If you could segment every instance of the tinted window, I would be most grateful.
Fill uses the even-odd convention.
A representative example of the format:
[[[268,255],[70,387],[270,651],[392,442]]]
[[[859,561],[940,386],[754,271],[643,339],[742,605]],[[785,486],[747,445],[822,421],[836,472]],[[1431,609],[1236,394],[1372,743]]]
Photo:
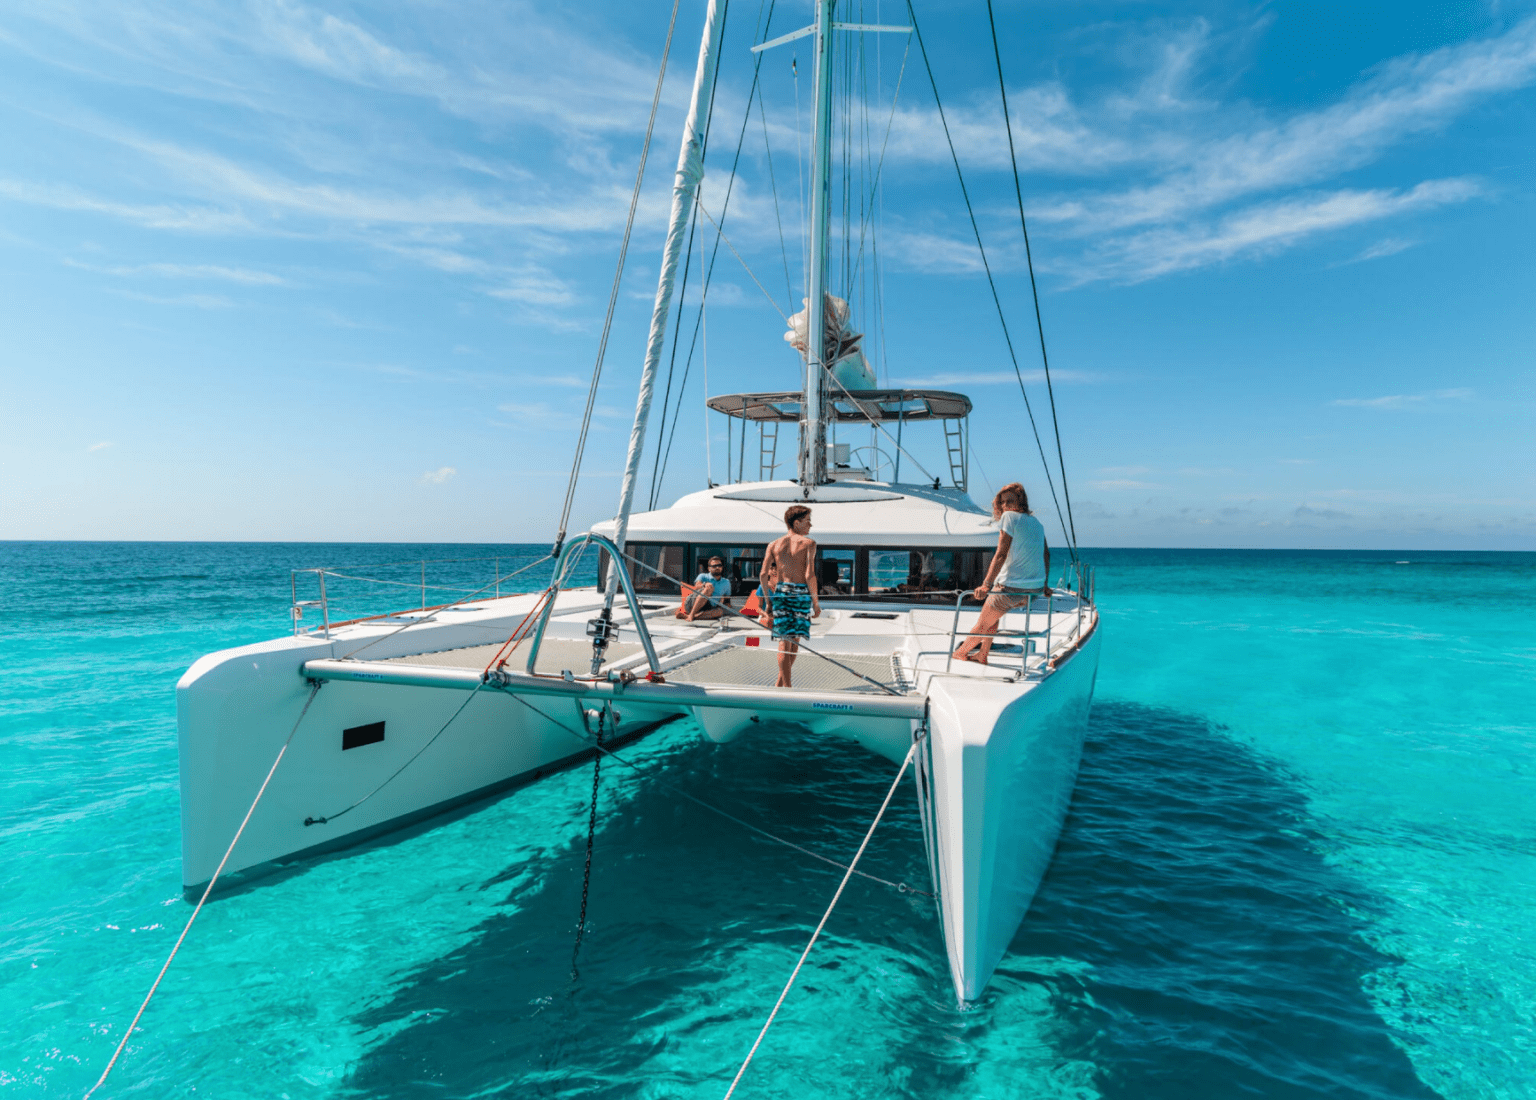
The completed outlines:
[[[974,588],[984,579],[984,560],[990,552],[981,550],[937,550],[923,549],[903,550],[869,549],[868,554],[868,594],[920,598],[953,599],[958,591]]]
[[[707,564],[710,557],[717,555],[725,560],[724,575],[732,580],[732,596],[745,596],[754,592],[759,582],[761,566],[765,551],[765,546],[733,547],[715,544],[693,544],[692,551],[693,568],[688,578],[690,584],[696,576],[707,571]]]
[[[667,595],[680,594],[687,547],[683,544],[628,543],[624,551],[626,556],[635,560],[627,562],[632,583],[638,594]],[[609,559],[606,551],[602,553],[599,586],[606,584],[608,573]]]

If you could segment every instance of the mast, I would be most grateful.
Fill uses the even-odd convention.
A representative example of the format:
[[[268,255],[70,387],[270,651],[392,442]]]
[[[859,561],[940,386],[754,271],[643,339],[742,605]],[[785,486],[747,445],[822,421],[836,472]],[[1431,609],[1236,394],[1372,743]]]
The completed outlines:
[[[721,17],[725,4],[720,0],[709,0],[689,109],[683,134],[675,178],[671,212],[649,333],[649,337],[621,489],[614,542],[620,550],[624,550],[645,440],[647,423],[665,338],[676,274],[695,193],[704,173],[702,128],[710,110],[723,21]],[[621,563],[617,562],[606,586],[605,612],[612,609]]]
[[[799,479],[803,495],[808,498],[814,487],[826,481],[826,428],[822,410],[825,340],[826,257],[830,210],[832,11],[835,0],[816,0],[815,45],[815,108],[812,147],[811,225],[805,382],[799,460]]]

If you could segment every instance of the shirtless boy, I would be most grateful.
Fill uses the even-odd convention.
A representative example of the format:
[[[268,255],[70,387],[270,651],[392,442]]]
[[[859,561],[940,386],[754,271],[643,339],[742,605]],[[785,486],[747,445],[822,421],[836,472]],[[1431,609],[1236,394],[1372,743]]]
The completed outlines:
[[[765,551],[765,572],[770,565],[776,570],[777,580],[772,593],[773,636],[779,640],[777,687],[791,688],[791,670],[799,650],[799,639],[810,637],[810,620],[820,614],[816,572],[816,543],[808,537],[811,526],[811,509],[804,505],[793,505],[785,511],[784,518],[789,533],[770,544]]]

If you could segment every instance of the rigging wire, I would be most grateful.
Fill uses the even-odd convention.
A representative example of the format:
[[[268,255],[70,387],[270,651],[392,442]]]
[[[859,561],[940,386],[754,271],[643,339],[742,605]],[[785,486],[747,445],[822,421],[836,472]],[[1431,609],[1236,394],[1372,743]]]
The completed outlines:
[[[999,86],[1021,227],[1025,248],[1045,379],[1056,442],[1063,494],[1066,504],[1068,522],[1071,528],[1071,541],[1074,552],[1077,540],[1062,448],[1061,436],[1052,386],[1040,303],[1025,215],[1021,186],[1012,131],[998,39],[993,13],[992,0],[987,0],[987,12],[998,76]]]
[[[555,542],[555,554],[563,545],[579,480],[579,476],[612,326],[640,196],[676,23],[680,0],[674,0],[672,11],[628,213],[584,411]]]
[[[916,739],[904,758],[899,770],[864,838],[830,903],[798,960],[766,1021],[726,1093],[724,1100],[730,1099],[765,1037],[796,980],[809,954],[824,928],[872,837],[921,743]]]
[[[664,400],[657,454],[653,469],[649,507],[654,509],[659,498],[661,485],[666,473],[673,441],[682,412],[683,398],[694,354],[698,344],[703,317],[701,295],[701,305],[690,342],[684,372],[679,384],[677,406],[673,411],[670,430],[667,425],[667,406]],[[742,154],[753,97],[760,95],[760,72],[763,53],[758,53],[754,61],[753,79],[739,135],[719,222],[709,219],[718,231],[708,265],[702,277],[707,288],[718,259],[724,224],[727,217]],[[672,379],[679,342],[674,338],[666,391],[670,396]],[[767,18],[760,37],[765,39],[771,24],[775,1],[768,5]],[[697,227],[697,212],[702,209],[702,204],[696,204],[693,222]],[[678,319],[680,328],[683,304],[680,294]],[[690,248],[694,229],[690,228]],[[664,448],[661,441],[664,436],[666,440]]]
[[[786,279],[787,300],[792,306],[793,300],[793,288],[787,256],[787,245],[784,234],[779,200],[776,187],[771,148],[766,120],[766,115],[764,97],[759,96],[757,102],[764,136],[765,158],[769,174],[770,192],[773,198],[776,226],[778,233],[784,272]]]
[[[719,237],[726,245],[745,271],[786,323],[788,322],[788,315],[778,306],[776,301],[763,283],[756,275],[750,266],[725,233],[720,225],[708,211],[706,206],[700,201],[699,210],[716,230]]]
[[[850,869],[847,865],[768,831],[695,796],[678,786],[660,778],[656,770],[637,765],[604,745],[596,743],[518,695],[511,695],[513,699],[557,727],[638,776],[661,788],[768,840],[786,847],[843,871]],[[903,894],[912,894],[932,898],[934,894],[900,881],[893,881],[859,870],[854,870],[857,876],[892,888]]]
[[[83,1100],[88,1100],[105,1082],[109,1076],[200,913],[262,798],[306,714],[325,681],[314,680],[304,705],[225,852],[182,931],[130,1024],[127,1028],[98,1080],[84,1095]]]
[[[1058,499],[1050,465],[1045,452],[1008,328],[998,289],[990,267],[975,214],[964,179],[936,82],[911,0],[906,0],[908,13],[935,99],[942,127],[944,132],[991,293],[1040,456],[1052,499],[1072,561],[1077,561],[1076,543],[1069,533],[1067,517]]]

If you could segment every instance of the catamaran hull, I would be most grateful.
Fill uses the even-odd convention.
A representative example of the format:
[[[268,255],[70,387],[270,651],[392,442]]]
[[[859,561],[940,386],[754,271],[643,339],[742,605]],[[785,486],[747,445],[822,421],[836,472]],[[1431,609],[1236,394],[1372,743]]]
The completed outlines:
[[[333,643],[308,634],[208,656],[194,665],[178,686],[184,885],[191,892],[210,881],[285,741],[284,757],[224,869],[225,880],[288,860],[340,849],[591,757],[588,724],[598,712],[617,719],[607,742],[614,746],[685,715],[716,741],[727,741],[767,719],[795,721],[819,735],[848,738],[897,763],[927,727],[918,758],[917,785],[954,987],[963,1001],[978,997],[1016,933],[1050,861],[1073,790],[1097,668],[1099,639],[1094,617],[1082,641],[1042,679],[1015,680],[926,674],[921,693],[878,695],[671,682],[573,681],[506,670],[483,680],[480,671],[394,659],[342,660]],[[460,629],[426,624],[417,630],[445,648],[479,641]],[[521,620],[519,615],[476,627],[503,635]]]
[[[1000,681],[935,677],[929,687],[931,737],[920,761],[918,782],[951,971],[958,997],[967,1002],[980,994],[1016,934],[1050,862],[1074,789],[1097,671],[1099,632],[1095,630],[1047,677],[1021,693],[1018,685]]]
[[[424,747],[466,701],[468,690],[369,682],[330,681],[315,695],[220,880],[273,863],[342,848],[536,778],[592,755],[575,733],[582,731],[580,710],[567,700],[530,700],[548,719],[501,691],[481,690],[428,749]],[[305,661],[332,658],[330,645],[280,645],[276,652],[257,647],[215,655],[191,669],[178,691],[183,883],[188,891],[202,887],[213,875],[313,689],[300,672]],[[633,736],[683,712],[681,707],[622,706],[620,736]],[[341,816],[336,814],[366,796],[366,800]]]

